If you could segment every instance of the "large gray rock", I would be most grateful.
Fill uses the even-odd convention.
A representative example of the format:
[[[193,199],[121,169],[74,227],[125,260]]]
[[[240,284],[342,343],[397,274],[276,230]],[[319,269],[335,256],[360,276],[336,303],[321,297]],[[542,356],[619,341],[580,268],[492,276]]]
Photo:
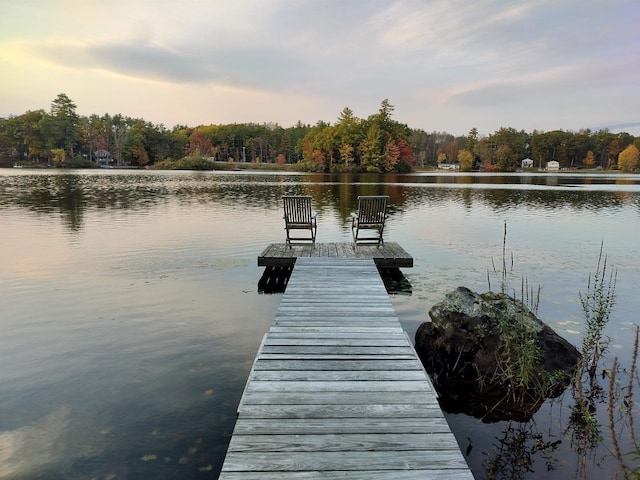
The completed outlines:
[[[433,306],[429,312],[432,321],[423,323],[416,333],[416,349],[437,389],[445,409],[454,412],[464,412],[489,421],[505,419],[527,420],[549,396],[557,396],[567,387],[580,356],[576,348],[557,334],[547,325],[541,321],[521,302],[506,295],[489,292],[481,295],[462,286],[447,294],[442,302]],[[515,386],[505,380],[501,345],[502,341],[498,325],[498,318],[506,318],[516,328],[530,328],[536,333],[538,347],[541,355],[532,380],[526,388]],[[556,373],[555,377],[561,380],[550,390],[541,390],[535,386],[545,385],[542,378],[551,373]]]

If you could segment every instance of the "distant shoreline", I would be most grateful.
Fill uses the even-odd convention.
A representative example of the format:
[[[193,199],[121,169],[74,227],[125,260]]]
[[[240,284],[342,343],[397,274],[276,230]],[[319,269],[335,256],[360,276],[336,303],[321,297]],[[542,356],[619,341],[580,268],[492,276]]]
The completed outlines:
[[[214,168],[206,170],[159,168],[152,166],[147,167],[129,166],[111,166],[107,168],[101,168],[97,166],[93,168],[80,168],[84,170],[146,170],[169,171],[181,170],[186,171],[254,171],[258,172],[265,171],[275,171],[305,173],[325,173],[323,172],[311,172],[296,168],[296,164],[288,164],[282,165],[274,164],[231,163],[223,162],[215,162]],[[434,167],[417,168],[413,171],[404,173],[388,172],[388,174],[403,175],[414,173],[436,173],[446,175],[485,174],[489,175],[510,174],[577,174],[622,174],[621,170],[614,170],[577,168],[556,170],[532,169],[504,172],[476,170],[462,172],[458,170],[442,169]],[[43,165],[14,165],[6,163],[0,164],[0,168],[11,169],[40,170],[78,170],[78,168],[68,168]],[[342,172],[347,173],[361,174],[370,172]],[[639,173],[625,172],[631,175],[636,175]]]

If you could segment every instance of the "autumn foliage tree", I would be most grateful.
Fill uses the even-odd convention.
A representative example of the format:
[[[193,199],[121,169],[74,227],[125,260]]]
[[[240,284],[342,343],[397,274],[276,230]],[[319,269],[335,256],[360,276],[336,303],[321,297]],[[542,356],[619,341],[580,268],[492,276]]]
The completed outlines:
[[[395,166],[395,170],[399,172],[408,172],[413,171],[415,166],[413,150],[407,141],[403,139],[398,142],[399,154],[399,160]]]
[[[447,159],[454,161],[458,158],[459,146],[458,142],[455,140],[446,145],[443,149]]]
[[[637,170],[639,163],[640,156],[640,152],[634,144],[630,145],[619,154],[618,159],[618,167],[621,171],[626,172],[631,172]]]
[[[595,164],[595,157],[593,151],[589,150],[584,160],[584,163],[587,168],[592,168]]]
[[[460,171],[471,171],[473,167],[474,157],[472,153],[469,150],[465,149],[459,151],[457,157],[460,167]]]
[[[380,111],[364,120],[357,118],[349,108],[343,109],[335,125],[320,122],[310,130],[301,142],[304,161],[302,165],[309,169],[331,172],[358,171],[381,173],[395,171],[407,171],[413,169],[413,151],[408,141],[411,132],[408,127],[391,119],[394,108],[386,99],[381,102]]]
[[[195,130],[191,135],[189,139],[189,145],[186,152],[187,156],[208,157],[212,155],[213,151],[213,147],[210,139],[206,137],[202,130]]]
[[[360,163],[364,170],[370,172],[383,172],[384,156],[381,147],[381,143],[383,138],[383,134],[378,124],[374,123],[367,131],[367,136],[360,145],[361,161]]]

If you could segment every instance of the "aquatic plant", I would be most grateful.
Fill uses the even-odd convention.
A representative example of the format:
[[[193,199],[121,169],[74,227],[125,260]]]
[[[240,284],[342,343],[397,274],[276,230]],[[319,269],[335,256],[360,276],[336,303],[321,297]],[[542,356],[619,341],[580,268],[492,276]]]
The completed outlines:
[[[568,376],[562,371],[549,372],[542,368],[542,353],[539,345],[538,336],[539,326],[526,320],[530,313],[537,315],[540,299],[541,285],[536,290],[530,287],[527,279],[523,277],[520,282],[520,309],[516,312],[505,311],[503,315],[499,315],[496,319],[501,341],[497,350],[497,360],[498,369],[496,377],[499,383],[508,387],[508,394],[515,400],[520,400],[522,404],[528,396],[530,401],[532,395],[542,401],[561,385],[567,386],[569,380]],[[493,261],[493,273],[500,279],[500,290],[502,295],[508,295],[511,289],[509,279],[510,275],[513,271],[514,259],[512,251],[509,257],[510,263],[508,268],[507,243],[507,223],[504,221],[504,228],[502,250],[501,269],[497,270]],[[517,300],[517,295],[514,288],[512,297]],[[488,272],[489,289],[491,289],[490,276]]]
[[[581,358],[572,380],[572,392],[576,403],[572,408],[572,412],[569,429],[573,431],[572,436],[585,439],[594,438],[594,432],[599,432],[599,427],[595,413],[597,409],[596,404],[604,401],[605,393],[603,388],[596,377],[598,366],[603,356],[607,352],[610,339],[603,333],[609,321],[615,301],[615,290],[618,272],[614,271],[607,276],[607,258],[603,253],[603,245],[601,244],[596,271],[594,275],[590,273],[586,293],[579,292],[579,298],[585,320],[585,330],[582,343]]]
[[[640,327],[636,325],[631,364],[629,369],[621,368],[617,356],[613,361],[609,374],[607,411],[608,415],[609,431],[612,444],[611,448],[612,454],[619,464],[622,477],[627,480],[640,478],[640,445],[636,431],[634,416],[637,412],[637,406],[633,396],[634,386],[640,386],[640,379],[637,373],[637,365],[640,331]],[[627,431],[630,445],[629,451],[623,453],[621,444],[622,436]],[[626,382],[623,381],[626,374]]]
[[[603,254],[603,244],[601,243],[596,272],[589,275],[587,290],[585,294],[579,293],[580,302],[586,323],[586,329],[582,343],[582,360],[581,365],[582,373],[587,373],[592,380],[595,376],[598,364],[602,356],[606,354],[611,339],[603,333],[608,323],[615,303],[615,291],[617,280],[617,269],[607,274],[607,256]]]
[[[616,298],[617,270],[608,272],[606,256],[601,245],[595,274],[590,274],[586,293],[578,293],[585,321],[585,331],[582,343],[582,357],[572,381],[572,392],[575,403],[571,408],[571,414],[567,430],[572,447],[580,459],[579,472],[585,479],[588,475],[587,456],[594,453],[600,444],[604,444],[620,467],[614,478],[640,479],[640,446],[635,429],[634,417],[638,414],[633,395],[634,386],[640,385],[637,369],[640,327],[636,326],[631,365],[627,368],[621,366],[616,356],[609,367],[603,364],[609,349],[610,338],[604,333],[611,317]],[[598,404],[607,406],[607,422],[610,443],[607,442],[602,431],[603,427],[598,419]]]

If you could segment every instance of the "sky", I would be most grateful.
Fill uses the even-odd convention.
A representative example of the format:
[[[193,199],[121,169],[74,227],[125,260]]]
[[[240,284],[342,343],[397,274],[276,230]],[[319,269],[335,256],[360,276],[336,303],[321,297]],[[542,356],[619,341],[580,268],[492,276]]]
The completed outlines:
[[[0,0],[0,117],[22,114],[29,110],[48,109],[60,92],[73,100],[80,115],[120,114],[167,126],[274,122],[286,128],[298,123],[336,122],[345,106],[361,119],[377,112],[384,98],[394,106],[393,119],[416,129],[466,135],[473,127],[486,136],[505,126],[527,131],[603,129],[640,136],[640,1],[632,0],[117,0]]]

